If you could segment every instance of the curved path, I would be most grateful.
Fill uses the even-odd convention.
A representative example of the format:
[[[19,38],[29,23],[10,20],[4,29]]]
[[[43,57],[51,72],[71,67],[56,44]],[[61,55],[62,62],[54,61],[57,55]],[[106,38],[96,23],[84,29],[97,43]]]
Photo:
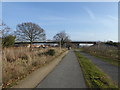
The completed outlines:
[[[79,52],[82,53],[80,54],[88,58],[89,59],[96,65],[105,73],[115,82],[118,84],[118,67],[116,66],[114,66],[106,62],[105,62],[99,58],[95,57],[83,52]]]
[[[73,51],[70,51],[63,59],[55,69],[41,82],[36,88],[86,88],[85,82],[80,66],[75,55]]]

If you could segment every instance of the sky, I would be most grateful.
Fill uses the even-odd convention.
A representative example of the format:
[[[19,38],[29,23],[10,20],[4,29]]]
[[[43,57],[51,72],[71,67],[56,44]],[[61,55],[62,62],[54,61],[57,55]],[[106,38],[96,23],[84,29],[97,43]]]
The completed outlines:
[[[70,36],[71,40],[76,41],[108,41],[106,40],[118,41],[118,3],[116,2],[15,2],[3,2],[2,5],[2,18],[3,22],[7,24],[11,29],[12,27],[12,31],[15,31],[16,29],[16,25],[25,22],[32,22],[37,24],[42,28],[44,29],[46,33],[47,39],[53,39],[53,36],[57,33],[61,31],[64,31]]]

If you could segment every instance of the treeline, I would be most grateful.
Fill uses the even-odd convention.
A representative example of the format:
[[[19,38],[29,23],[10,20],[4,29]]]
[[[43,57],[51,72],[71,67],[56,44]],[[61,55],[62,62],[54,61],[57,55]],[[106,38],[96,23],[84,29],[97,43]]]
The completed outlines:
[[[46,37],[45,30],[42,28],[37,24],[30,22],[26,22],[24,23],[18,24],[16,27],[16,31],[13,32],[15,33],[11,33],[11,30],[13,30],[6,25],[7,24],[2,24],[2,31],[1,29],[2,35],[2,46],[5,47],[10,47],[14,46],[15,41],[26,42],[30,42],[31,45],[29,46],[31,47],[34,41],[45,41],[46,39]],[[65,46],[66,41],[68,43],[70,42],[70,38],[69,37],[65,31],[62,31],[58,33],[53,37],[54,42],[55,41],[59,41],[61,46],[61,47]]]
[[[111,41],[108,41],[104,44],[106,44],[118,47],[120,44],[120,43]]]
[[[10,47],[14,46],[14,44],[16,36],[14,35],[10,32],[11,30],[12,29],[5,24],[3,22],[1,26],[2,27],[1,29],[1,33],[2,35],[1,36],[2,40],[1,38],[2,44],[3,49],[5,47]]]

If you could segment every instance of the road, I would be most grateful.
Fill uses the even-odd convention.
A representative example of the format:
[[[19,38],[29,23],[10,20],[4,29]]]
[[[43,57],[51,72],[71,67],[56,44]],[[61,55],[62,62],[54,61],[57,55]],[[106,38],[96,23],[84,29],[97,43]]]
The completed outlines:
[[[56,67],[40,84],[35,88],[86,88],[86,86],[84,78],[79,64],[76,57],[74,52],[72,51],[70,51]]]
[[[83,52],[79,52],[82,53],[80,54],[88,58],[89,59],[96,65],[105,73],[115,82],[118,84],[118,67],[116,66],[114,66],[106,62],[105,62],[99,58],[95,57]]]

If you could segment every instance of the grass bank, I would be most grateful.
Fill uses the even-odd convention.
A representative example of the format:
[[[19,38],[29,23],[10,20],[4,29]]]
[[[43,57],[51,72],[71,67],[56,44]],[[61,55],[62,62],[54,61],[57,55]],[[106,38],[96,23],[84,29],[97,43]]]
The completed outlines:
[[[100,56],[96,54],[92,53],[89,53],[89,54],[94,56],[98,58],[102,58],[100,59],[111,64],[115,66],[119,66],[120,68],[120,61],[116,60],[114,60],[108,57]]]
[[[118,58],[118,48],[116,47],[103,45],[101,43],[100,45],[96,45],[88,47],[87,46],[80,49],[84,52],[89,53],[89,54],[99,58],[102,58],[100,59],[111,64],[115,66],[120,66],[120,62]]]
[[[75,51],[76,55],[78,58],[78,60],[82,69],[85,79],[86,83],[89,88],[117,88],[117,85],[116,85],[110,80],[106,74],[105,74],[97,67],[88,59],[80,54],[79,52]]]

